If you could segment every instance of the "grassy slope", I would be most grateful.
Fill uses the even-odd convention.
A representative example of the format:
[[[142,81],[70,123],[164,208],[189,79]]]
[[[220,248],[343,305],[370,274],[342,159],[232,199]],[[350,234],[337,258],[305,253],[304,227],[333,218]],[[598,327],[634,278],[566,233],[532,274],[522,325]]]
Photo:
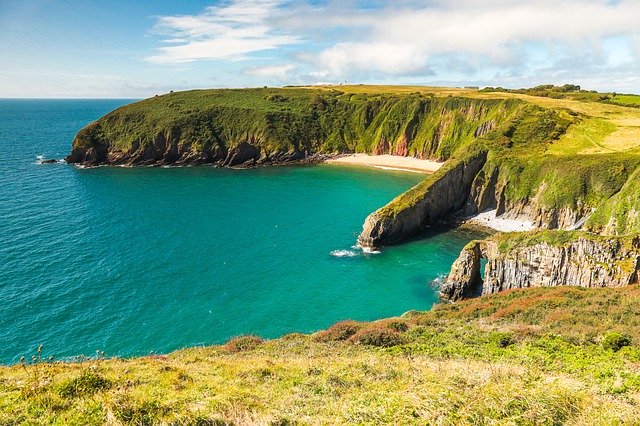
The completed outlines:
[[[638,197],[632,175],[640,165],[640,109],[589,100],[597,94],[585,94],[584,99],[563,98],[557,99],[517,93],[485,92],[469,89],[420,87],[366,86],[340,86],[340,90],[350,93],[429,93],[438,98],[463,97],[474,99],[517,99],[547,109],[547,113],[531,110],[519,118],[515,114],[514,125],[515,133],[507,142],[499,132],[495,132],[460,149],[459,153],[466,153],[469,147],[477,148],[480,144],[493,150],[485,170],[499,168],[499,184],[504,186],[507,207],[528,204],[543,210],[569,208],[588,213],[591,209],[602,208],[588,223],[589,229],[602,230],[615,234],[626,234],[640,231],[640,215],[616,206],[617,199],[611,198],[624,188],[628,200],[625,205],[633,205]],[[381,213],[392,215],[414,204],[444,170],[393,201],[382,209]],[[605,226],[610,222],[609,211],[616,215],[615,223],[623,226]],[[552,127],[545,127],[545,122],[554,123]],[[627,101],[636,99],[631,95]]]
[[[235,340],[225,346],[186,349],[168,355],[129,359],[93,359],[78,363],[45,363],[0,368],[0,423],[98,424],[103,423],[294,424],[394,423],[399,424],[596,424],[631,423],[640,417],[640,348],[632,345],[617,351],[603,346],[602,338],[613,331],[630,335],[632,342],[640,342],[640,287],[618,289],[542,288],[508,292],[449,305],[441,305],[427,313],[407,313],[403,318],[366,324],[343,323],[311,336],[295,334],[262,343],[248,339]],[[359,333],[345,341],[359,327]]]
[[[391,151],[406,142],[408,155],[442,159],[448,159],[458,147],[471,142],[477,127],[489,120],[499,121],[525,104],[517,99],[472,99],[460,97],[436,98],[429,94],[413,92],[407,94],[389,93],[351,93],[330,89],[282,88],[276,89],[199,90],[167,94],[124,106],[112,112],[79,132],[73,147],[102,144],[125,152],[138,143],[142,146],[153,144],[156,135],[165,134],[196,153],[205,147],[218,146],[232,147],[254,136],[254,143],[268,151],[299,149],[307,149],[320,152],[372,152],[383,140]],[[440,126],[444,121],[450,125]]]

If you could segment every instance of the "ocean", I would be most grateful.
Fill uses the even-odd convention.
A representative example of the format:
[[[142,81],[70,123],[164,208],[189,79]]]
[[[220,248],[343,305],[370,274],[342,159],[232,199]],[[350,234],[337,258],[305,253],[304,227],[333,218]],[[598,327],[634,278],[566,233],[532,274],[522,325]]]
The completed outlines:
[[[253,333],[269,339],[291,332],[313,332],[345,319],[370,320],[399,315],[408,310],[429,310],[437,300],[436,284],[468,241],[480,235],[470,230],[435,231],[405,244],[385,248],[379,253],[364,253],[353,246],[366,216],[421,180],[423,175],[338,165],[288,166],[242,170],[230,170],[204,166],[180,168],[105,168],[81,169],[65,164],[39,164],[38,158],[62,158],[69,153],[74,134],[83,126],[129,100],[0,100],[0,363],[17,363],[22,355],[30,359],[42,343],[44,356],[62,359],[104,351],[106,355],[122,357],[169,352],[183,347],[221,343],[234,336]]]

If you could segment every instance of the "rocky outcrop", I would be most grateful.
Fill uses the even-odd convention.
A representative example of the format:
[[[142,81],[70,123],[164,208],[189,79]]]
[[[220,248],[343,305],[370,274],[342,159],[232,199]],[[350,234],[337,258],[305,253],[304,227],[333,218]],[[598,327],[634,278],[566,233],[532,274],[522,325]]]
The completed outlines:
[[[640,274],[640,237],[630,238],[603,237],[584,233],[556,234],[563,231],[546,231],[534,235],[525,240],[514,237],[517,241],[510,243],[509,237],[501,236],[496,240],[473,241],[464,248],[452,268],[440,291],[442,299],[454,301],[479,295],[491,294],[510,289],[546,286],[617,287],[638,283]],[[482,258],[487,260],[483,278],[480,270]],[[558,241],[557,235],[562,235],[562,240]]]
[[[487,152],[480,152],[460,160],[453,160],[447,165],[418,185],[400,196],[391,204],[380,209],[368,216],[363,226],[363,230],[358,239],[358,243],[364,247],[378,247],[398,242],[422,231],[427,227],[438,223],[442,218],[459,210],[467,201],[474,178],[482,168],[486,160]]]
[[[473,297],[481,293],[482,286],[481,271],[480,272],[482,254],[479,243],[475,241],[463,249],[460,255],[453,264],[446,281],[442,286],[440,290],[440,298],[452,301],[462,299]]]
[[[209,164],[218,166],[242,168],[263,165],[273,165],[297,162],[314,162],[322,160],[330,156],[316,154],[309,151],[300,151],[293,148],[287,151],[276,150],[268,151],[261,147],[256,137],[252,136],[234,146],[228,147],[220,143],[205,147],[196,147],[190,144],[179,142],[179,133],[158,133],[153,139],[153,143],[144,145],[138,141],[134,141],[129,149],[125,151],[108,147],[108,143],[94,140],[87,141],[80,139],[83,135],[79,133],[74,142],[74,147],[70,155],[65,159],[68,163],[86,166],[109,165],[131,166],[190,165],[196,165]]]

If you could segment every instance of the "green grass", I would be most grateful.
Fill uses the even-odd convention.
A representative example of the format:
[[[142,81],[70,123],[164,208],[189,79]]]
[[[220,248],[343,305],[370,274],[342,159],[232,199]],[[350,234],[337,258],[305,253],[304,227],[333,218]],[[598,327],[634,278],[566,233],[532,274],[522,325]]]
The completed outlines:
[[[640,107],[640,95],[627,94],[621,95],[617,94],[611,97],[610,102],[617,105],[625,106],[629,106]]]
[[[547,151],[548,154],[555,155],[575,155],[585,153],[611,152],[611,150],[604,145],[605,138],[614,132],[617,128],[614,124],[603,119],[595,118],[587,118],[571,127],[567,133],[556,143],[552,144]]]
[[[629,178],[619,192],[618,192],[598,207],[588,219],[586,225],[587,228],[597,232],[621,235],[640,235],[640,169],[639,167]]]
[[[453,304],[439,305],[430,312],[410,312],[400,318],[369,323],[349,323],[312,335],[292,334],[269,342],[254,338],[221,346],[184,349],[171,354],[130,359],[85,359],[80,363],[41,362],[0,368],[0,424],[407,424],[475,425],[480,424],[632,424],[640,415],[640,373],[637,367],[640,357],[640,287],[632,286],[620,289],[542,288],[512,291]]]
[[[130,151],[134,146],[153,146],[158,135],[197,152],[214,147],[228,148],[250,139],[266,152],[285,151],[293,149],[321,152],[381,152],[445,160],[451,157],[460,146],[471,143],[478,128],[489,121],[498,122],[521,106],[522,102],[514,99],[473,99],[461,97],[436,98],[432,95],[415,92],[403,95],[382,93],[347,93],[340,90],[285,88],[272,89],[200,90],[167,94],[121,107],[80,131],[74,142],[74,147],[106,146],[111,150]]]

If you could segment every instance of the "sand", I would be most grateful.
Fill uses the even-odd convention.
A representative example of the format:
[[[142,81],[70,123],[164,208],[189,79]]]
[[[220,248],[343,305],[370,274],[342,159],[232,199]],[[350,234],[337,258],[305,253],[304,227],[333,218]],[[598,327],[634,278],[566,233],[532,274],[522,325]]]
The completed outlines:
[[[330,163],[345,164],[369,166],[387,170],[396,170],[421,173],[434,173],[445,163],[428,160],[423,160],[411,157],[396,156],[390,155],[379,155],[354,154],[331,159],[326,161]]]
[[[480,225],[491,228],[498,231],[507,232],[530,231],[536,229],[536,228],[531,221],[515,219],[509,219],[498,217],[496,217],[496,210],[489,210],[475,216],[466,220],[467,223]]]

